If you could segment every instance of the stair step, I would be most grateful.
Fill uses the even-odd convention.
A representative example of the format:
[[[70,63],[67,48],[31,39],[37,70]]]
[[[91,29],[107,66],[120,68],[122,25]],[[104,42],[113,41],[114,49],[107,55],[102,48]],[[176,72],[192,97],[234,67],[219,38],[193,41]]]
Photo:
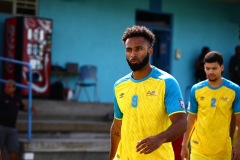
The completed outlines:
[[[111,125],[111,123],[110,122],[106,122],[88,121],[82,121],[62,120],[33,120],[32,123],[32,132],[96,132],[100,133],[102,132],[109,133]],[[28,126],[28,121],[26,120],[18,120],[17,122],[17,126],[18,132],[27,132]]]
[[[99,160],[108,159],[110,147],[110,131],[113,115],[113,103],[87,103],[49,100],[33,99],[33,106],[37,109],[37,113],[32,113],[32,138],[29,143],[27,139],[28,119],[28,112],[19,112],[17,124],[19,139],[21,147],[21,152],[24,156],[26,153],[34,153],[34,160],[84,160]],[[27,100],[24,101],[26,105]]]
[[[82,139],[74,138],[76,139],[70,138],[65,138],[67,139],[61,138],[62,139],[56,138],[35,138],[30,141],[32,142],[28,142],[27,139],[20,139],[21,146],[25,152],[108,152],[109,150],[109,146],[110,142],[109,138],[86,138]]]
[[[104,116],[108,113],[113,113],[113,103],[90,103],[65,101],[42,100],[35,99],[33,101],[33,105],[37,110],[38,111],[36,115],[40,114],[41,115],[54,115],[79,116],[87,116],[85,115],[92,116]],[[27,104],[27,100],[24,100],[24,103]]]
[[[63,138],[64,139],[68,139],[66,138],[73,139],[94,139],[92,138],[99,139],[105,139],[110,138],[110,134],[108,133],[101,133],[85,132],[74,132],[64,133],[60,132],[56,133],[48,132],[44,132],[46,133],[33,133],[32,135],[32,139],[48,138],[59,139]],[[19,133],[18,136],[21,139],[26,139],[27,135],[26,133]]]

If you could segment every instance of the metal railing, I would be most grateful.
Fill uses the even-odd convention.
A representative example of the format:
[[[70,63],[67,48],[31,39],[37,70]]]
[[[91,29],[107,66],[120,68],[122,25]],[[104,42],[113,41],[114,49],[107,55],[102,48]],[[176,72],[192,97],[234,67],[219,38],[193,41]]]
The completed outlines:
[[[30,142],[32,137],[32,69],[30,64],[29,63],[17,60],[3,57],[0,56],[0,61],[8,61],[6,62],[14,63],[27,66],[29,69],[29,81],[28,85],[23,85],[19,83],[15,83],[17,87],[19,87],[23,88],[28,89],[28,142]],[[5,83],[8,81],[0,77],[0,82]]]

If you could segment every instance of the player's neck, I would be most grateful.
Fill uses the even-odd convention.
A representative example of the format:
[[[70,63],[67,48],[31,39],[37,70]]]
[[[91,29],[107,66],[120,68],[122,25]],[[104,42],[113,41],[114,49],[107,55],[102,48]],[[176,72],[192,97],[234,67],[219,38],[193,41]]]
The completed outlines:
[[[140,80],[140,79],[144,78],[149,75],[152,69],[152,66],[149,64],[146,65],[146,66],[139,70],[132,73],[132,78],[136,80]]]
[[[215,88],[221,85],[223,81],[222,77],[221,77],[215,81],[210,81],[208,80],[209,85],[214,88]]]

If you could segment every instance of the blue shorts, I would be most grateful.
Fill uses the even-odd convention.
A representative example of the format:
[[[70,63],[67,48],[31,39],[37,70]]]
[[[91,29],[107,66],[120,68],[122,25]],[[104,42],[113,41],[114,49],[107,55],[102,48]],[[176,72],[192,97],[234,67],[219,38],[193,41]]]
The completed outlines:
[[[0,149],[3,150],[5,146],[7,150],[7,151],[11,153],[12,152],[17,152],[15,153],[19,152],[19,143],[18,139],[17,130],[16,128],[7,127],[0,125]]]

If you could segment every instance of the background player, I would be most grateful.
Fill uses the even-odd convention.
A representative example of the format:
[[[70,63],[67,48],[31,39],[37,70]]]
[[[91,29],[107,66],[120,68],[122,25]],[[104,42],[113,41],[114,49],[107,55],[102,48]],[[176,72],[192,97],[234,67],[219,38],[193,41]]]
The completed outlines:
[[[187,130],[184,136],[181,155],[183,160],[189,158],[189,153],[188,144],[191,135],[191,144],[190,142],[191,149],[190,160],[231,160],[231,155],[233,160],[240,160],[240,143],[239,130],[238,133],[238,138],[235,146],[232,152],[232,148],[230,134],[230,123],[232,114],[233,112],[236,119],[237,126],[240,127],[240,89],[238,85],[226,79],[221,76],[224,69],[223,62],[223,57],[219,52],[213,51],[206,54],[204,61],[204,66],[207,78],[207,80],[200,82],[196,84],[191,88],[190,97],[190,110],[188,116]]]

